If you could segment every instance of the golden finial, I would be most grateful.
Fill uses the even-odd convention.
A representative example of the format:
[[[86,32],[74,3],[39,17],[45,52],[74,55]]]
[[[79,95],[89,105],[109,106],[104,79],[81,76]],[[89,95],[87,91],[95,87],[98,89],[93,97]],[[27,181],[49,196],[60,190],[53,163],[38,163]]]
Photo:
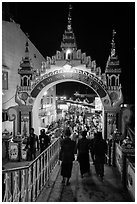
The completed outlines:
[[[114,42],[114,39],[116,32],[113,28],[112,38],[112,42]]]
[[[30,34],[26,33],[26,47],[25,51],[26,55],[25,57],[29,57],[29,47],[28,49],[29,45],[28,41],[29,35]]]
[[[67,27],[70,32],[71,29],[71,19],[72,21],[71,15],[72,5],[70,3],[69,7],[68,20],[68,26]]]
[[[113,28],[112,39],[112,41],[111,46],[112,44],[111,53],[111,57],[114,56],[115,56],[115,43],[114,39],[116,32]]]

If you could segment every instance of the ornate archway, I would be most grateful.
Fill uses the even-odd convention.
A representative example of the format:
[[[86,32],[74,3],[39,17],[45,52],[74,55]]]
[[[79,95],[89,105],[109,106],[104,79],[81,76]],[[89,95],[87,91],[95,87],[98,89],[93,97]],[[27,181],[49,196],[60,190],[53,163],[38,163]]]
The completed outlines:
[[[97,94],[101,99],[103,106],[103,107],[110,106],[111,106],[111,101],[104,84],[102,84],[102,81],[92,74],[83,67],[76,68],[70,66],[69,69],[67,67],[67,71],[64,67],[53,69],[53,71],[49,71],[49,73],[47,73],[38,78],[38,80],[36,80],[32,87],[31,93],[30,94],[32,98],[31,98],[34,102],[32,111],[35,116],[36,117],[32,119],[34,127],[38,130],[39,129],[35,127],[41,126],[38,123],[39,119],[38,118],[38,111],[37,113],[38,108],[38,104],[40,99],[45,91],[46,90],[50,88],[52,86],[56,85],[56,84],[68,81],[73,81],[77,82],[82,83],[88,86],[96,92]]]
[[[33,85],[32,88],[30,95],[35,98],[36,98],[40,91],[46,86],[57,81],[61,81],[72,80],[82,83],[90,87],[98,94],[102,101],[104,107],[105,106],[111,106],[111,101],[109,95],[107,91],[107,88],[100,79],[88,71],[84,68],[71,67],[69,64],[69,70],[67,67],[67,70],[63,67],[56,69],[53,68],[53,71],[49,71],[49,73],[45,74],[37,79]],[[66,64],[65,66],[67,66]]]
[[[18,71],[21,77],[21,82],[17,89],[15,101],[17,102],[19,106],[18,110],[19,120],[17,129],[21,134],[23,128],[21,127],[23,123],[27,126],[29,131],[31,126],[35,126],[36,132],[38,135],[37,121],[36,114],[35,115],[35,120],[34,118],[33,110],[36,110],[37,104],[38,99],[44,90],[52,86],[62,82],[69,81],[74,81],[85,84],[95,91],[102,101],[103,107],[104,125],[103,134],[106,139],[111,133],[112,129],[116,128],[118,119],[118,114],[120,109],[120,105],[123,101],[120,80],[121,68],[120,70],[118,56],[116,55],[114,37],[116,33],[113,29],[112,44],[111,53],[108,59],[106,66],[105,73],[101,74],[101,68],[96,66],[95,60],[91,60],[91,56],[86,56],[86,53],[82,53],[80,49],[78,51],[74,34],[71,25],[71,15],[69,9],[68,25],[63,36],[63,39],[61,43],[61,51],[57,51],[55,56],[49,57],[43,62],[40,68],[36,70],[34,70],[31,64],[29,56],[28,41],[26,44],[25,57],[22,62]],[[24,76],[28,83],[24,83]]]

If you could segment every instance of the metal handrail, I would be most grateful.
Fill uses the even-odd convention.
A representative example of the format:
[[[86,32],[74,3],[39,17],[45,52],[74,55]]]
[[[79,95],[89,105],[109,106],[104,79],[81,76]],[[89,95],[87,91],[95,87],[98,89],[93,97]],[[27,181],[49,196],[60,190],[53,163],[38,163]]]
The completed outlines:
[[[135,131],[133,130],[129,127],[127,129],[127,133],[130,138],[131,139],[134,144],[135,142]]]
[[[44,187],[48,182],[49,181],[50,175],[53,170],[54,169],[58,162],[60,145],[60,139],[58,138],[45,150],[33,161],[27,166],[5,170],[2,171],[3,181],[3,202],[32,202],[36,201],[37,198]]]
[[[134,130],[132,130],[129,126],[128,129],[134,136],[135,134]]]

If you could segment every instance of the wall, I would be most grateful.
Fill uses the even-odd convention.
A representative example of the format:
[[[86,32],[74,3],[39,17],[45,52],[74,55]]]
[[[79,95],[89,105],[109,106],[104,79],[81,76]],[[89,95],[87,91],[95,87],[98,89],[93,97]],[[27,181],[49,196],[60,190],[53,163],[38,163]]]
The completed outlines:
[[[13,22],[3,21],[2,22],[2,71],[7,71],[8,73],[8,90],[2,90],[3,94],[2,95],[2,109],[4,110],[9,108],[9,107],[17,105],[15,102],[15,98],[16,86],[19,85],[20,81],[20,75],[18,75],[18,69],[20,65],[20,63],[22,59],[25,55],[25,49],[26,37],[25,33],[21,30],[20,25]],[[40,68],[41,66],[41,62],[46,60],[45,59],[36,48],[29,39],[29,46],[30,58],[31,58],[34,69]],[[6,128],[10,130],[8,131],[12,131],[12,122],[8,123],[7,122],[3,122],[2,126],[2,130]]]

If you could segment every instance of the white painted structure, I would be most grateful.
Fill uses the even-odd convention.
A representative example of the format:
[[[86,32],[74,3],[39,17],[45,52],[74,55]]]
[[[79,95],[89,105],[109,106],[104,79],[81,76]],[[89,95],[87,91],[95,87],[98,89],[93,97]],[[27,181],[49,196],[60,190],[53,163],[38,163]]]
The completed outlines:
[[[41,67],[34,69],[31,64],[28,47],[29,46],[28,42],[26,43],[25,58],[22,59],[18,73],[20,76],[20,84],[17,89],[15,100],[19,107],[13,107],[9,108],[8,113],[10,120],[14,121],[14,136],[19,131],[22,135],[22,125],[21,120],[25,123],[23,118],[27,118],[27,127],[29,131],[30,127],[35,127],[36,134],[39,134],[40,121],[38,116],[39,114],[39,102],[46,91],[53,86],[59,83],[70,81],[78,82],[86,85],[93,89],[100,98],[103,108],[103,134],[106,139],[112,132],[116,127],[117,119],[116,119],[120,109],[120,105],[123,101],[121,86],[119,78],[121,73],[121,69],[119,66],[119,61],[115,51],[115,44],[114,37],[116,32],[114,30],[113,32],[111,53],[107,61],[105,73],[101,74],[101,68],[96,66],[95,60],[91,60],[91,56],[86,56],[86,53],[82,53],[80,49],[77,49],[75,38],[71,24],[71,15],[69,10],[68,24],[62,39],[61,46],[61,51],[56,51],[55,56],[45,58],[47,59],[43,62]],[[13,112],[14,114],[17,117],[13,117]]]

